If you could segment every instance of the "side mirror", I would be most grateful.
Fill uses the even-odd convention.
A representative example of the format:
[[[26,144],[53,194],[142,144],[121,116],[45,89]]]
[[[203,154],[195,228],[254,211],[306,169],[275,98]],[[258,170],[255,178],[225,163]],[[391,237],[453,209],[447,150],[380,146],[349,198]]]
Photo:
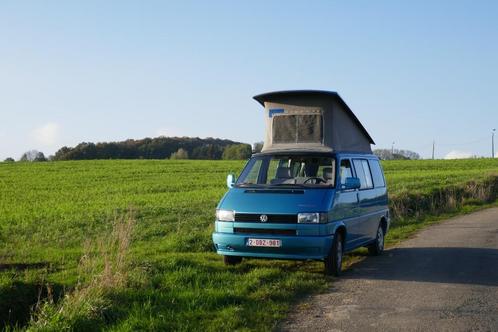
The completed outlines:
[[[353,177],[350,177],[346,178],[345,184],[342,185],[342,189],[350,190],[354,189],[358,189],[362,186],[361,185],[359,178]]]
[[[234,185],[236,181],[236,178],[234,174],[229,174],[227,175],[226,184],[228,188],[232,188]]]

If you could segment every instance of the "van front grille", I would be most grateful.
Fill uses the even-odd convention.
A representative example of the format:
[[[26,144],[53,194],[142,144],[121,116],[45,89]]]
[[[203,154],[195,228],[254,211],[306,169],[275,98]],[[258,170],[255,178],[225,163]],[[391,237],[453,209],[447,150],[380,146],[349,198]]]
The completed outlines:
[[[267,221],[264,223],[285,223],[292,224],[297,223],[297,215],[293,214],[250,214],[240,213],[235,213],[235,222],[261,222],[260,216],[265,215],[267,216]]]
[[[278,235],[295,236],[296,234],[296,230],[280,229],[268,229],[246,228],[234,228],[234,233],[245,234],[261,234],[274,235]]]

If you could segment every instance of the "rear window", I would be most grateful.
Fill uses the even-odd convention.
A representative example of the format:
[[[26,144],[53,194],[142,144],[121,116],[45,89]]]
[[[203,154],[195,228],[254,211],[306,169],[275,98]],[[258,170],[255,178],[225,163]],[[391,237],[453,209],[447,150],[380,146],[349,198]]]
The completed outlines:
[[[373,179],[374,186],[377,187],[385,187],[385,180],[384,178],[382,169],[378,160],[368,160],[369,163]]]
[[[281,115],[273,117],[272,137],[273,143],[322,143],[323,132],[322,115],[320,114],[305,114],[303,115]]]

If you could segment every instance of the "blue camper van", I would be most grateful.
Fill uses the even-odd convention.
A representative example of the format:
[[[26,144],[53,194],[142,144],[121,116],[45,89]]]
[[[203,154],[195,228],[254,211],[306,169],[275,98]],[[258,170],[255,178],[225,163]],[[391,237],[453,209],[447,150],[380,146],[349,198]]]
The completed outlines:
[[[373,256],[381,254],[384,247],[384,238],[389,228],[388,194],[382,168],[377,157],[371,151],[372,138],[340,96],[334,92],[309,90],[271,92],[254,97],[265,109],[266,135],[262,151],[253,155],[237,179],[230,173],[227,178],[228,191],[221,200],[216,210],[215,230],[212,238],[218,254],[223,255],[225,264],[230,265],[241,263],[243,257],[324,261],[325,274],[340,275],[343,253],[365,246]]]

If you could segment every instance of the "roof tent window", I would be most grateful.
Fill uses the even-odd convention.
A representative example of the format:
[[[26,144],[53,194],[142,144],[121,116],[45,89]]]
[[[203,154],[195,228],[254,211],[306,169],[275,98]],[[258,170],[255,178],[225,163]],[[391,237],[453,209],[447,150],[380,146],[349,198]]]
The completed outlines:
[[[307,143],[313,143],[322,141],[322,116],[317,114],[313,114],[311,115],[299,115],[297,123],[298,142]]]
[[[280,115],[273,118],[272,138],[274,144],[283,143],[321,143],[323,135],[323,127],[321,114],[305,114],[301,115]]]
[[[297,115],[282,115],[280,116],[275,116],[273,119],[273,143],[295,143],[297,140]]]

